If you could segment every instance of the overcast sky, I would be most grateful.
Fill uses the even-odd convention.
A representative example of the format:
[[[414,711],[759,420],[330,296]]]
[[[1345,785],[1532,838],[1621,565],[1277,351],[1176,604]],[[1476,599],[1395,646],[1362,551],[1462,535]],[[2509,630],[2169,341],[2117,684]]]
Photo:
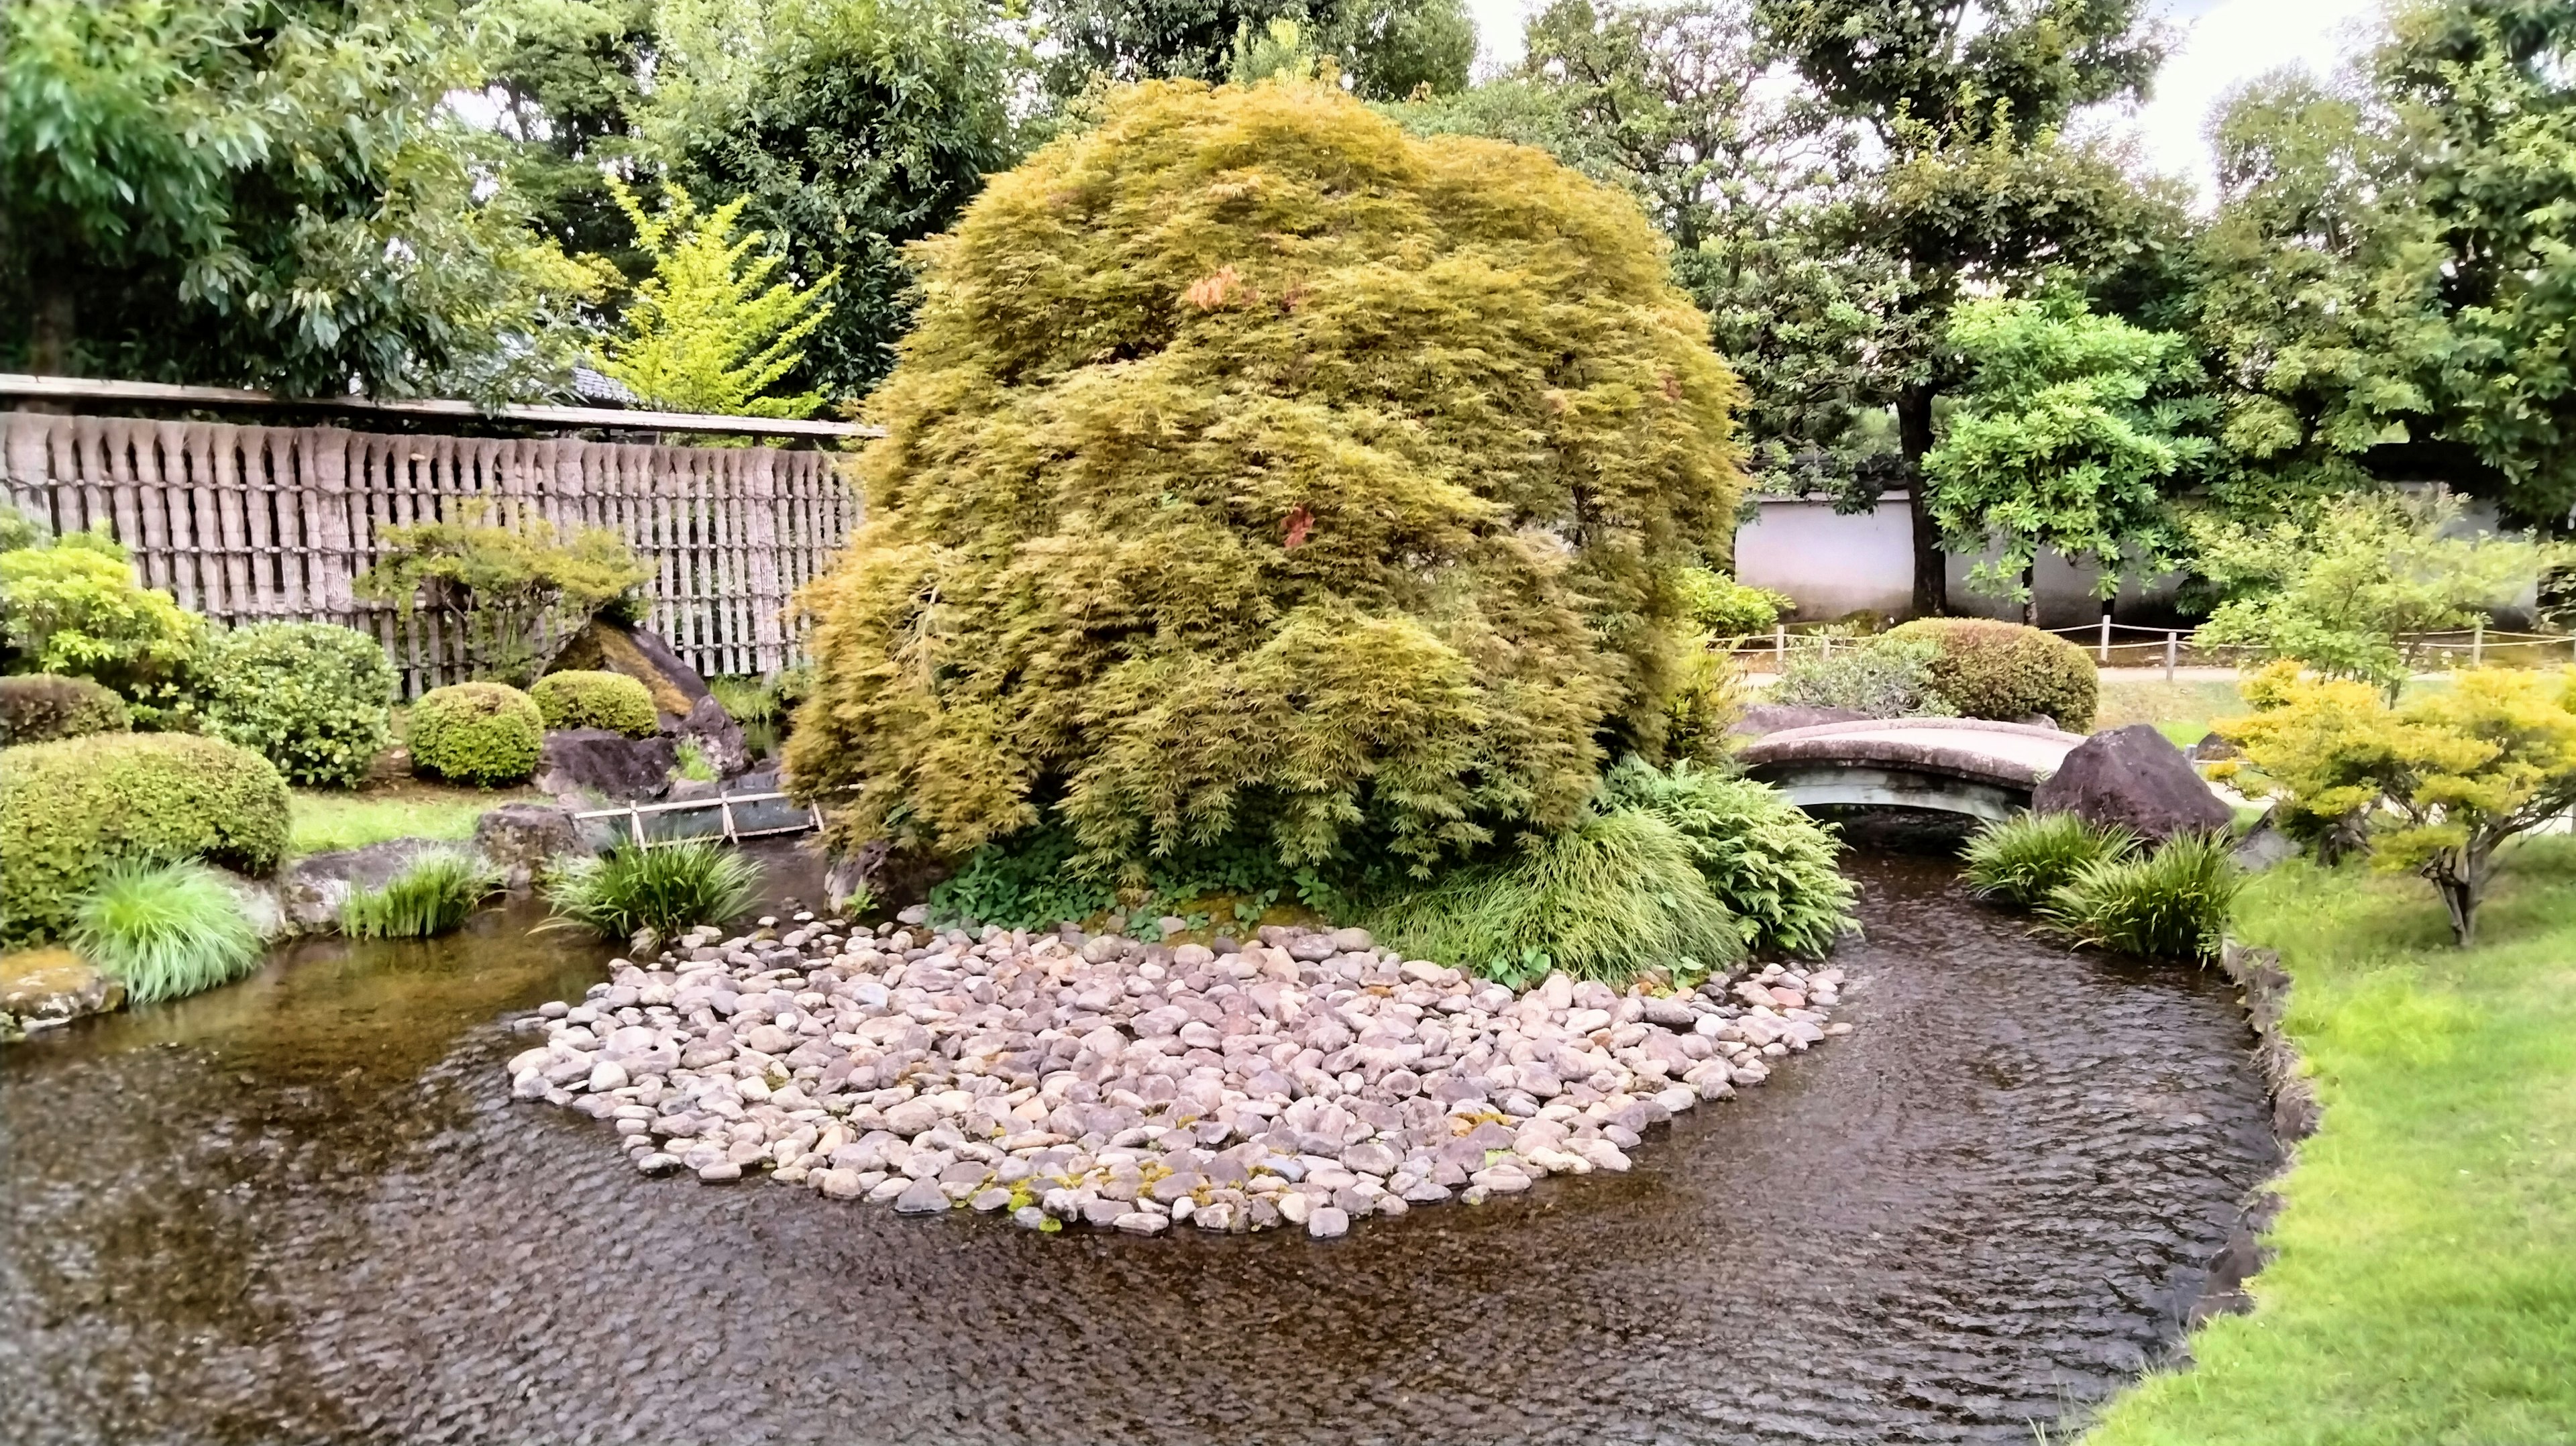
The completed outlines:
[[[2202,132],[2210,107],[2228,87],[2277,67],[2301,61],[2320,74],[2328,73],[2379,9],[2378,0],[2164,0],[2163,12],[2185,30],[2182,42],[2157,79],[2154,99],[2139,110],[2135,122],[2158,169],[2192,177],[2208,188],[2209,164]],[[1521,53],[1521,26],[1542,0],[1469,0],[1480,29],[1480,58],[1484,67],[1497,68],[1516,63]]]

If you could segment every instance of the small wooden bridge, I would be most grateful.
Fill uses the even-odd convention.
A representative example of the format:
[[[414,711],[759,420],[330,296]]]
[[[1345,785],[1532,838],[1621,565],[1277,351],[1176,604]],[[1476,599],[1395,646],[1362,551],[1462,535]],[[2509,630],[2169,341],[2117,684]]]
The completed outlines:
[[[2085,737],[2048,727],[1973,719],[1909,718],[1824,724],[1779,731],[1759,737],[1738,753],[1749,775],[1778,787],[1800,806],[1865,805],[1917,808],[1999,820],[2029,807],[2034,786],[2056,770]]]

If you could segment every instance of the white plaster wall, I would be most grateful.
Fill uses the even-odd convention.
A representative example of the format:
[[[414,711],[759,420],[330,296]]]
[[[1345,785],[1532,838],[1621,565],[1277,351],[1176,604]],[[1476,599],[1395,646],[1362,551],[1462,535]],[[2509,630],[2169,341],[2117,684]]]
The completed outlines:
[[[1903,615],[1909,610],[1913,580],[1910,518],[1903,493],[1888,493],[1874,513],[1837,515],[1829,501],[1771,498],[1760,499],[1758,520],[1739,528],[1735,542],[1736,577],[1743,582],[1780,591],[1796,600],[1795,619],[1833,618],[1866,608],[1884,615]]]

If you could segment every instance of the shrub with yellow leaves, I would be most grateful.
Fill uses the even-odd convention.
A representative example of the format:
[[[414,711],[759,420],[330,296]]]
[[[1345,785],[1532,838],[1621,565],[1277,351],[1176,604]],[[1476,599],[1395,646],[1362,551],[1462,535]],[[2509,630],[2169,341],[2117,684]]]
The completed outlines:
[[[2445,905],[2458,944],[2474,942],[2476,912],[2502,844],[2576,805],[2576,677],[2491,667],[2460,673],[2449,687],[2392,707],[2370,682],[2303,678],[2291,664],[2276,664],[2249,682],[2245,692],[2261,711],[2216,726],[2244,755],[2212,769],[2313,818],[2347,821],[2367,839],[2379,866],[2416,872],[2433,884]]]

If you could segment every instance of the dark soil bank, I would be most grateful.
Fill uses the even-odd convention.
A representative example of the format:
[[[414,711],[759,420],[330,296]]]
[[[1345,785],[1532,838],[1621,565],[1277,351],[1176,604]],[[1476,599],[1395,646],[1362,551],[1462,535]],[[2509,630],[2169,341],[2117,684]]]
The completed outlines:
[[[1769,1084],[1650,1132],[1630,1174],[1561,1178],[1479,1207],[1438,1206],[1323,1244],[1295,1232],[1141,1240],[1086,1231],[1041,1237],[989,1216],[920,1220],[765,1182],[719,1187],[638,1177],[598,1123],[506,1100],[507,1012],[581,992],[605,956],[499,916],[440,945],[308,945],[248,985],[75,1026],[0,1054],[0,1440],[39,1442],[512,1441],[1390,1442],[2015,1441],[2110,1392],[2169,1346],[2246,1193],[2276,1162],[2249,1032],[2215,974],[2067,955],[2026,938],[2022,921],[1971,904],[1941,861],[1886,856],[1857,862],[1869,937],[1843,950],[1855,1034],[1783,1063]]]

